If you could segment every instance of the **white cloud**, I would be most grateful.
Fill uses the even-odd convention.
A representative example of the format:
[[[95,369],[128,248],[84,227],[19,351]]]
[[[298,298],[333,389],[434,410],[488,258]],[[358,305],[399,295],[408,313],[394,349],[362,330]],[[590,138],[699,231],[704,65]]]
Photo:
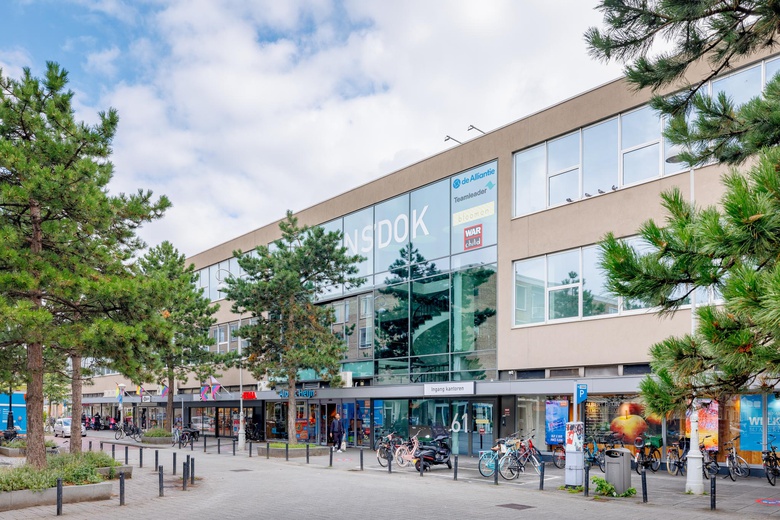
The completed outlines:
[[[117,68],[116,61],[120,55],[120,49],[116,47],[112,47],[98,52],[88,54],[86,63],[84,67],[90,73],[103,75],[109,77],[115,77],[117,73]]]

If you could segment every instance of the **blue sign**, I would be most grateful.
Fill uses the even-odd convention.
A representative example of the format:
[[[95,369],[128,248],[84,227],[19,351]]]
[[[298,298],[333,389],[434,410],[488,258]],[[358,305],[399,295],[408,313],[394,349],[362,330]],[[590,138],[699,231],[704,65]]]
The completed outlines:
[[[588,393],[588,389],[587,384],[578,384],[577,387],[576,404],[579,404],[587,400]]]
[[[20,433],[27,433],[27,415],[26,404],[24,398],[24,394],[14,392],[12,401],[14,420],[14,426],[17,426],[21,428]],[[7,428],[8,408],[8,394],[4,394],[0,396],[0,430]]]
[[[546,403],[546,420],[545,439],[547,445],[564,444],[565,430],[566,424],[569,418],[569,404],[567,400],[548,400]]]
[[[762,395],[740,395],[740,448],[744,451],[760,451],[761,448],[763,424]]]

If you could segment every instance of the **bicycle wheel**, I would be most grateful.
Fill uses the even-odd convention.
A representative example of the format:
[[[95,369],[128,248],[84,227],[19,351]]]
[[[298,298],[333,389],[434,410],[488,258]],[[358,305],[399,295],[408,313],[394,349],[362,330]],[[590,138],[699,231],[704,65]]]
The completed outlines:
[[[410,459],[406,457],[409,455],[409,448],[406,446],[399,446],[395,452],[395,463],[400,467],[406,467],[409,465]]]
[[[122,439],[124,436],[124,430],[122,429],[117,429],[115,433],[115,439],[118,440]]]
[[[776,482],[777,472],[777,462],[775,461],[764,462],[764,470],[768,481],[770,485],[775,486]]]
[[[527,460],[526,459],[526,463],[530,462],[534,469],[537,475],[541,473],[540,465],[541,467],[540,459],[538,459],[534,453],[531,453]]]
[[[667,454],[667,460],[666,464],[667,470],[670,475],[676,475],[679,471],[679,453],[675,450],[669,450]]]
[[[554,448],[553,453],[553,462],[556,467],[560,469],[563,469],[565,465],[565,460],[566,456],[563,448],[559,446],[559,447]]]
[[[507,480],[511,480],[517,478],[522,470],[522,467],[519,461],[514,455],[506,454],[501,459],[499,462],[499,472],[502,477]]]
[[[744,478],[749,477],[750,473],[750,467],[748,463],[740,456],[735,456],[735,472],[737,477]]]
[[[388,456],[386,447],[380,446],[377,450],[376,454],[377,460],[381,467],[387,467],[388,461]]]
[[[737,471],[736,466],[737,466],[734,455],[729,455],[727,458],[727,468],[729,477],[732,481],[736,481]]]
[[[635,461],[635,469],[637,474],[641,475],[645,469],[645,456],[643,451],[638,451],[635,456],[634,463]]]
[[[496,469],[496,464],[498,460],[497,454],[492,453],[484,457],[479,458],[478,469],[480,473],[483,477],[489,477],[493,475]]]
[[[703,464],[703,474],[704,478],[709,479],[716,475],[719,471],[719,466],[717,462],[713,460],[711,460]]]
[[[659,448],[654,448],[650,454],[650,468],[653,472],[657,472],[660,467],[661,461],[661,454]]]
[[[595,462],[598,466],[602,473],[605,473],[605,456],[604,451],[600,451],[595,454]]]

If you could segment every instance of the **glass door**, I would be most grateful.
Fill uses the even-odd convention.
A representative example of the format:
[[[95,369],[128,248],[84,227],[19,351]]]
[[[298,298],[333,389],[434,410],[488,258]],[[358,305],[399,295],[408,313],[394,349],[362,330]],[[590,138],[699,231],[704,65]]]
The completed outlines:
[[[451,430],[451,446],[453,454],[469,454],[469,432],[471,428],[469,405],[469,401],[451,401],[451,413],[452,421],[449,427]]]
[[[495,402],[472,402],[472,416],[473,420],[471,428],[472,453],[476,454],[480,451],[490,449],[493,445],[495,439],[494,430],[494,412]]]

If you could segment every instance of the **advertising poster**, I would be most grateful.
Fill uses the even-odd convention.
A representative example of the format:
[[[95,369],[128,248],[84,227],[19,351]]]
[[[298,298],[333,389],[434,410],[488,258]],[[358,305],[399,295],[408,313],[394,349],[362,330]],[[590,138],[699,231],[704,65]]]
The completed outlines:
[[[775,436],[780,440],[780,399],[777,399],[774,394],[767,394],[767,408],[768,420],[767,433],[769,437]]]
[[[546,444],[550,445],[563,444],[565,435],[565,427],[568,420],[569,412],[569,404],[568,400],[548,400],[546,403],[546,430],[545,438]]]
[[[497,239],[497,162],[494,161],[451,177],[452,217],[452,254],[473,250],[495,244]]]
[[[570,422],[566,424],[566,435],[565,450],[567,453],[578,452],[582,452],[584,447],[584,424],[581,422]]]
[[[697,400],[699,438],[706,450],[718,450],[718,404],[716,400],[708,401]],[[690,433],[690,416],[686,416],[686,431]]]
[[[763,423],[762,395],[742,395],[740,398],[740,446],[741,450],[760,451],[761,447]]]
[[[27,417],[26,404],[23,393],[14,393],[12,402],[13,406],[14,424],[15,428],[17,426],[21,428],[20,433],[27,433],[26,427]],[[0,396],[0,429],[6,429],[9,408],[8,405],[8,395],[6,394]]]

